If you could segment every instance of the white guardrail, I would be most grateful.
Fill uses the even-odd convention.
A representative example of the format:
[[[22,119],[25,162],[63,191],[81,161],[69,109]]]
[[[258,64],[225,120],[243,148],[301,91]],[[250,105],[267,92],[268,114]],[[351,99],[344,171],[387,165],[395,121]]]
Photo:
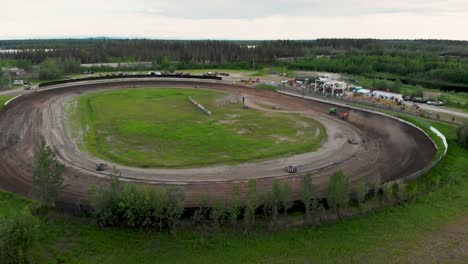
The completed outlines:
[[[22,95],[20,94],[10,99],[3,104],[6,106],[12,101],[16,99]]]
[[[448,149],[448,143],[446,137],[439,131],[435,128],[431,126],[430,129],[433,132],[439,137],[442,139],[445,149],[444,151],[444,155],[445,155]]]

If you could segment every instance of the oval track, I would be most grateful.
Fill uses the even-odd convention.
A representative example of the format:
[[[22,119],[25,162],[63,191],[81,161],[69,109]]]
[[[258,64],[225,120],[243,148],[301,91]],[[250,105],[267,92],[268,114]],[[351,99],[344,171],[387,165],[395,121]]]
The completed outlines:
[[[302,176],[305,172],[312,173],[313,181],[323,195],[330,176],[340,168],[350,179],[353,187],[362,176],[370,183],[380,176],[385,181],[394,180],[411,174],[423,168],[434,158],[437,150],[431,139],[420,130],[410,125],[389,117],[358,110],[349,110],[350,116],[348,123],[332,120],[325,115],[330,105],[280,94],[274,92],[230,84],[220,81],[157,80],[151,79],[127,80],[123,79],[63,84],[25,95],[11,102],[0,114],[0,187],[26,196],[30,196],[35,151],[41,137],[45,138],[57,151],[67,166],[64,176],[65,188],[58,204],[68,207],[88,203],[90,186],[108,183],[108,177],[89,168],[94,166],[95,158],[79,151],[65,131],[62,110],[62,106],[66,99],[85,92],[109,89],[141,87],[175,87],[188,88],[199,87],[222,90],[231,93],[246,96],[253,107],[257,100],[271,103],[287,111],[301,112],[314,117],[324,124],[330,137],[325,145],[317,153],[328,148],[334,150],[323,156],[307,153],[285,159],[229,166],[215,166],[190,170],[147,170],[119,166],[126,180],[156,185],[178,185],[185,189],[187,206],[195,206],[201,194],[216,197],[230,197],[234,185],[239,185],[243,194],[247,188],[247,183],[250,178],[257,178],[260,191],[270,190],[274,179],[278,178],[292,183],[294,198],[299,198]],[[285,174],[281,169],[285,164],[292,163],[299,166],[299,174]],[[364,143],[358,146],[343,143],[352,135],[359,136]]]

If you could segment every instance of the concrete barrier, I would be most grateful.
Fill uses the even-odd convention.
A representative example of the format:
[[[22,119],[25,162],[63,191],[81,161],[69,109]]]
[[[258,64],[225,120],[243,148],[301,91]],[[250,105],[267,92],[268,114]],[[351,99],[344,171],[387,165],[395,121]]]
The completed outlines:
[[[210,116],[212,115],[212,112],[204,107],[204,106],[199,103],[191,97],[187,97],[189,98],[187,99],[200,109],[204,112]]]

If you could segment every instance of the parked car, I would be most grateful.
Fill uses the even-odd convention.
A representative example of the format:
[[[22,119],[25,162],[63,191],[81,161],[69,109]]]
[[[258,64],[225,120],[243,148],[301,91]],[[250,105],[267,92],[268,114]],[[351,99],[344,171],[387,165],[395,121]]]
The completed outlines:
[[[419,98],[420,97],[412,97],[411,100],[413,102],[418,102]]]
[[[427,104],[430,105],[435,105],[435,102],[433,101],[427,101]]]
[[[411,99],[411,97],[409,96],[404,96],[403,99],[405,101],[410,101]]]
[[[421,103],[425,103],[428,101],[426,99],[422,98],[418,98],[418,101],[416,102]]]
[[[434,104],[436,106],[442,106],[445,104],[441,101],[435,101]]]

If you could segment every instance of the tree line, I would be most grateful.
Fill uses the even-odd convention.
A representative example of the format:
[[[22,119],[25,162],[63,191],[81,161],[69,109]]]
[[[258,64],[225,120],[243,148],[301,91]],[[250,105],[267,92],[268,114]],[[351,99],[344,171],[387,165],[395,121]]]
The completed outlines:
[[[40,64],[50,68],[41,75],[48,80],[58,76],[58,71],[51,69],[50,61],[61,62],[69,60],[79,63],[122,62],[153,62],[153,66],[160,66],[165,57],[169,62],[171,69],[215,68],[249,69],[267,66],[282,66],[299,70],[318,70],[362,75],[370,77],[379,76],[386,78],[397,79],[410,84],[420,84],[427,87],[463,91],[468,90],[468,41],[418,40],[335,39],[301,40],[249,41],[185,40],[116,39],[67,39],[63,40],[8,40],[0,41],[0,49],[11,49],[7,52],[0,52],[0,66],[16,64],[25,68]],[[63,74],[73,73],[78,70],[64,67]]]

